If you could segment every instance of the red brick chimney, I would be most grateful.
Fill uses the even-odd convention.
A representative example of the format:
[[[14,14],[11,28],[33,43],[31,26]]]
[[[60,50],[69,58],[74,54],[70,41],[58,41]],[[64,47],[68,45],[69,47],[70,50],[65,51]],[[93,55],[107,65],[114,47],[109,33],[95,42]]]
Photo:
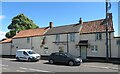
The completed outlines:
[[[109,16],[109,19],[112,19],[112,13],[108,13],[107,15]]]
[[[49,27],[52,28],[53,26],[53,22],[49,22]]]
[[[108,24],[112,26],[113,27],[112,17],[112,13],[109,13],[107,14],[109,19]]]

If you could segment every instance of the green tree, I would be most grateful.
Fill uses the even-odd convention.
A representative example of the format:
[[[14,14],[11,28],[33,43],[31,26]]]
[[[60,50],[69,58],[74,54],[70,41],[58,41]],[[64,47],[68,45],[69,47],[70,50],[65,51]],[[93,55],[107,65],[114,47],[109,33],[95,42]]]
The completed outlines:
[[[10,38],[16,35],[16,33],[22,30],[32,29],[39,28],[36,24],[34,24],[32,20],[31,20],[23,14],[20,14],[12,18],[11,24],[8,26],[8,28],[10,31],[6,33],[6,37],[9,38]]]

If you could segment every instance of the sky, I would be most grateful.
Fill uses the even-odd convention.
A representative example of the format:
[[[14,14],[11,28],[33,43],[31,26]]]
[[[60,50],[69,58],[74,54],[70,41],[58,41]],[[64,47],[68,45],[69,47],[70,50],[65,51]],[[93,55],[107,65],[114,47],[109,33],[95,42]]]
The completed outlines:
[[[68,25],[71,24],[77,23],[79,22],[79,18],[83,18],[82,19],[84,22],[89,21],[101,19],[104,19],[105,17],[105,2],[4,2],[0,3],[0,10],[1,8],[0,17],[0,26],[3,26],[0,29],[0,39],[4,38],[5,33],[9,31],[7,28],[8,25],[10,24],[13,17],[18,15],[18,14],[22,13],[29,18],[34,21],[34,23],[38,25],[40,27],[44,27],[49,26],[49,22],[53,22],[54,26]],[[111,3],[112,5],[111,10],[108,12],[111,12],[113,15],[113,23],[115,31],[115,35],[118,35],[118,2],[113,2]]]

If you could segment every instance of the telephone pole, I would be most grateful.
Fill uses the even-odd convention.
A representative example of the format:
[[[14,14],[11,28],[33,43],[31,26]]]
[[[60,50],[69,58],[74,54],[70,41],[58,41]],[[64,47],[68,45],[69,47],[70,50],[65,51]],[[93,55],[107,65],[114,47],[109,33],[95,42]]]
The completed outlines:
[[[106,0],[106,62],[109,62],[109,54],[108,51],[109,53],[108,48],[108,0]]]

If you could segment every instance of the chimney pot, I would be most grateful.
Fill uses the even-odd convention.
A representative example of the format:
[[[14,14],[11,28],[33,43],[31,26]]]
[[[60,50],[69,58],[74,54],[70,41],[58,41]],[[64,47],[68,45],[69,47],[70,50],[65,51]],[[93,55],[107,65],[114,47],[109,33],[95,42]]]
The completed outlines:
[[[49,25],[50,28],[54,27],[53,26],[53,22],[50,22]]]
[[[79,23],[79,24],[83,24],[82,18],[80,18]]]

